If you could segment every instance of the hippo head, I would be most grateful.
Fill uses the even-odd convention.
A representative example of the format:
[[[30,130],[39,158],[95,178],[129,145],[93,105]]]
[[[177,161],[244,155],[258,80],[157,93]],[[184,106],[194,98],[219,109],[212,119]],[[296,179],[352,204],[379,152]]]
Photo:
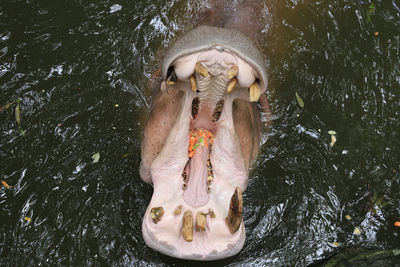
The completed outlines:
[[[154,189],[153,196],[144,216],[142,227],[143,236],[147,245],[164,254],[178,258],[200,260],[216,260],[234,255],[240,251],[245,241],[245,231],[242,215],[242,192],[246,189],[250,164],[258,154],[261,129],[261,121],[257,106],[260,96],[265,98],[267,80],[263,57],[252,42],[247,37],[237,30],[205,26],[200,26],[188,32],[174,43],[166,53],[161,70],[162,81],[153,98],[150,116],[145,129],[141,157],[140,174],[143,180],[153,185]]]

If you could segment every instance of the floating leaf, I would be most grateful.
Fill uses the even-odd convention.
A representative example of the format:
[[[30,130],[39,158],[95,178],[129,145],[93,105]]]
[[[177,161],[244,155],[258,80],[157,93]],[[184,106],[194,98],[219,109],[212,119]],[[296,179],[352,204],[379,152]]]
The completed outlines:
[[[6,181],[2,180],[1,179],[1,183],[4,184],[2,185],[8,189],[12,188],[10,187],[12,186],[8,185],[8,183]]]
[[[357,227],[355,227],[353,233],[355,235],[360,235],[361,234],[361,230]]]
[[[298,105],[302,108],[304,108],[304,102],[300,96],[299,96],[297,92],[296,92],[295,96],[296,94],[296,98]]]
[[[373,3],[372,2],[369,6],[369,8],[367,12],[367,19],[370,23],[371,21],[371,14],[375,13],[375,7]]]
[[[19,126],[21,119],[21,112],[19,102],[20,100],[18,99],[16,108],[15,109],[15,117],[18,124]]]
[[[4,106],[2,106],[0,107],[0,111],[3,111],[11,107],[16,101],[11,101],[13,102],[8,103]]]
[[[100,157],[100,153],[99,152],[92,155],[93,163],[97,163],[99,161]]]
[[[345,215],[345,218],[348,220],[352,220],[352,217],[349,215]]]
[[[338,247],[340,244],[337,242],[333,242],[332,244],[333,246]]]
[[[332,135],[336,135],[337,134],[336,131],[332,130],[330,130],[329,129],[328,134]]]
[[[27,217],[24,217],[24,221],[25,220],[29,223],[32,221],[31,218]]]
[[[25,136],[25,131],[23,129],[19,129],[20,134],[21,136]]]
[[[336,142],[336,138],[335,135],[331,135],[331,138],[330,147],[333,147]]]
[[[130,155],[130,153],[126,153],[122,155],[122,158],[124,158]]]
[[[375,12],[375,7],[373,3],[371,3],[369,7],[369,11],[374,12]]]
[[[396,221],[394,224],[394,226],[399,227],[400,227],[400,221]]]

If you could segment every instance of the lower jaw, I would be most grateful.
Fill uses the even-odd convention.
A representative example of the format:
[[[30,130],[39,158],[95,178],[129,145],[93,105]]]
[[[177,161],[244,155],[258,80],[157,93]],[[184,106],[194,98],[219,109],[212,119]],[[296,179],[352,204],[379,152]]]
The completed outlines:
[[[160,221],[155,223],[151,216],[152,208],[160,205],[157,199],[156,187],[155,192],[143,220],[142,229],[142,233],[145,241],[148,246],[164,254],[177,258],[195,260],[216,260],[232,256],[236,254],[242,249],[245,239],[245,229],[242,221],[236,232],[232,234],[227,226],[226,222],[227,212],[216,208],[218,201],[224,202],[224,206],[229,207],[229,202],[224,199],[219,200],[211,197],[209,201],[205,206],[197,208],[193,208],[185,202],[182,195],[172,200],[162,203],[164,213]],[[184,216],[186,212],[190,212],[193,217],[193,228],[190,242],[189,242],[181,232],[184,227]],[[200,213],[209,213],[211,207],[215,217],[213,218],[208,214],[206,227],[204,231],[198,231],[196,224],[196,214]],[[181,207],[181,214],[176,214],[176,207]]]
[[[234,140],[234,130],[232,118],[228,115],[231,110],[227,108],[221,115],[221,122],[210,124],[217,126],[209,128],[215,135],[215,141],[210,155],[208,149],[200,150],[197,156],[202,158],[196,163],[196,158],[192,159],[193,167],[191,171],[200,172],[205,170],[206,158],[210,156],[214,171],[214,175],[210,193],[205,192],[207,183],[203,174],[196,178],[194,174],[190,178],[205,188],[199,188],[190,184],[186,190],[192,190],[196,196],[206,194],[206,200],[199,201],[193,200],[192,196],[187,196],[189,192],[182,189],[183,181],[182,172],[188,160],[187,153],[188,138],[180,141],[187,152],[177,152],[177,158],[161,162],[152,167],[152,176],[154,187],[154,193],[143,220],[142,231],[146,244],[161,253],[178,258],[197,260],[214,260],[228,257],[237,254],[241,249],[244,243],[245,237],[244,225],[240,216],[240,227],[232,234],[226,220],[229,213],[231,199],[237,187],[244,189],[243,185],[230,177],[226,178],[226,171],[232,168],[223,165],[233,161],[228,158],[233,154],[227,155],[225,149],[231,149],[224,144],[224,139],[231,139],[232,147],[238,149],[238,144]],[[189,211],[192,215],[192,234],[190,242],[182,233],[184,225],[184,213]],[[196,217],[198,213],[206,215],[206,223],[203,230],[199,231],[196,225]],[[196,126],[196,122],[186,118],[186,126],[177,135],[188,136],[189,129]],[[163,211],[162,218],[156,223],[152,217],[152,211],[153,207],[162,207]],[[185,103],[181,115],[189,108]],[[165,168],[156,170],[158,164]],[[246,181],[247,173],[241,174]],[[190,101],[192,97],[187,96],[186,101]],[[176,124],[181,123],[179,117]],[[180,133],[186,130],[186,134]]]

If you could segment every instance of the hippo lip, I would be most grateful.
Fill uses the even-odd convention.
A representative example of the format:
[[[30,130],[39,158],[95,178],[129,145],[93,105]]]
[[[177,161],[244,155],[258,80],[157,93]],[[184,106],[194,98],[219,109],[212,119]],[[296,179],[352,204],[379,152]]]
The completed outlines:
[[[178,54],[172,59],[168,54],[164,63],[164,80],[161,85],[161,92],[166,94],[172,90],[184,92],[179,101],[180,109],[161,149],[151,162],[146,175],[146,165],[141,163],[141,178],[150,176],[154,189],[153,196],[144,216],[142,227],[143,236],[147,245],[164,254],[182,259],[205,260],[216,260],[237,254],[243,246],[245,238],[245,231],[242,215],[242,192],[246,189],[248,177],[248,165],[244,159],[241,147],[246,140],[240,140],[236,132],[234,116],[234,104],[237,99],[248,102],[256,102],[265,89],[266,79],[252,60],[240,55],[234,48],[215,43],[201,49],[191,49],[190,53]],[[239,34],[232,30],[230,34]],[[170,49],[175,50],[176,45]]]

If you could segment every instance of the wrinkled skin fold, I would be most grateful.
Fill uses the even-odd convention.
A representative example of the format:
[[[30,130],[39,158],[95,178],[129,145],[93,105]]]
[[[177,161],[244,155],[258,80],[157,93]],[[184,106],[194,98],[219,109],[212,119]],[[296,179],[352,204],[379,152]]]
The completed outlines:
[[[245,243],[245,231],[242,215],[243,206],[242,193],[247,187],[249,167],[258,154],[261,126],[258,104],[260,98],[265,100],[267,81],[263,58],[252,41],[238,30],[206,26],[199,26],[185,34],[168,49],[161,67],[162,83],[153,97],[151,111],[145,130],[142,145],[140,172],[141,178],[154,186],[153,195],[143,219],[142,230],[144,239],[147,245],[164,254],[182,259],[205,260],[216,260],[237,254]]]

